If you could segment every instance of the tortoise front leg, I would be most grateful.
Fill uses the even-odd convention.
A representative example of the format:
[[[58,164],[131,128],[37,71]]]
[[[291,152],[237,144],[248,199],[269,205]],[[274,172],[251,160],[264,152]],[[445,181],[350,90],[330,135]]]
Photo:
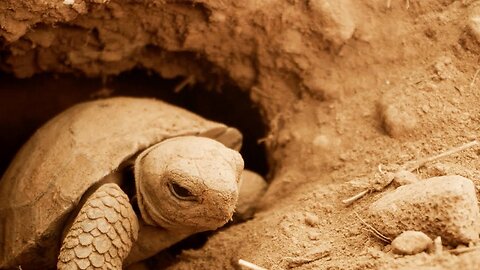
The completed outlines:
[[[127,196],[116,183],[107,183],[98,188],[95,192],[90,195],[73,222],[63,241],[58,260],[57,269],[122,269],[122,265],[138,235],[138,221]]]

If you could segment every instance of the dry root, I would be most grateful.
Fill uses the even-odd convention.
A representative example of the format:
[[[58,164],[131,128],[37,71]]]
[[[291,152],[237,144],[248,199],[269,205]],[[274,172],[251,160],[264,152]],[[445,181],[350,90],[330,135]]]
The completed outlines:
[[[476,146],[479,144],[478,141],[475,140],[470,142],[448,150],[439,154],[421,159],[408,162],[401,166],[397,171],[397,173],[403,170],[412,172],[423,166],[428,163],[435,161],[457,153]],[[369,188],[360,192],[353,196],[343,200],[342,201],[344,204],[349,205],[360,199],[365,196],[365,195],[378,189],[373,188]],[[390,185],[394,178],[390,176],[389,177],[382,188],[385,188]],[[378,168],[382,174],[381,166],[380,164]]]
[[[355,214],[358,219],[367,227],[367,231],[371,232],[373,235],[382,241],[386,243],[391,243],[392,241],[393,240],[386,236],[381,233],[371,225],[361,218],[358,213],[354,211]]]
[[[457,255],[470,252],[478,251],[480,250],[480,246],[474,246],[472,247],[456,248],[457,249],[448,250],[448,252],[452,254]]]
[[[267,269],[256,265],[250,262],[240,259],[239,258],[238,264],[241,266],[243,266],[249,269],[254,270],[267,270]]]

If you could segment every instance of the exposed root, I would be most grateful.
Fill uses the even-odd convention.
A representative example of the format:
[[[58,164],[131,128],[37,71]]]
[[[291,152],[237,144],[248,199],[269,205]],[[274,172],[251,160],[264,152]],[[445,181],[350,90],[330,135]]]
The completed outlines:
[[[174,93],[178,93],[182,91],[187,85],[189,86],[193,86],[196,82],[195,76],[191,75],[190,75],[180,82],[174,89]]]
[[[475,140],[453,148],[436,155],[413,161],[408,162],[401,166],[397,171],[398,172],[402,170],[406,170],[412,172],[423,166],[428,163],[438,160],[457,153],[473,147],[479,144],[477,140]],[[366,194],[375,190],[377,190],[373,188],[369,188],[360,192],[353,196],[343,200],[342,201],[344,204],[349,205],[365,196]],[[385,184],[382,188],[386,188],[394,179],[392,176]],[[380,173],[385,174],[383,170],[381,165],[379,165],[378,169]]]
[[[361,218],[358,213],[354,211],[355,214],[358,219],[368,228],[367,230],[373,234],[376,237],[382,241],[386,243],[391,243],[392,241],[393,240],[386,236],[381,233],[371,225]]]
[[[286,263],[287,268],[295,268],[318,260],[330,256],[330,252],[329,249],[324,247],[325,246],[322,246],[312,249],[305,254],[307,255],[296,257],[286,257],[281,260]]]
[[[480,246],[474,246],[472,247],[458,248],[450,250],[447,251],[452,254],[457,255],[470,252],[479,251],[480,251]]]
[[[470,142],[443,152],[437,155],[410,162],[405,163],[401,168],[402,169],[410,171],[413,171],[423,166],[428,163],[438,160],[465,150],[473,147],[479,145],[478,141],[475,140]]]
[[[367,189],[349,198],[342,200],[343,203],[347,205],[349,205],[354,202],[360,199],[368,193],[370,192],[370,189]]]
[[[267,269],[256,265],[250,262],[240,259],[239,258],[238,264],[241,266],[247,267],[248,269],[255,270],[267,270]]]
[[[406,0],[405,5],[406,9],[409,9],[410,5],[410,0]],[[387,9],[389,9],[391,8],[391,0],[387,0],[387,5],[386,3]]]
[[[472,80],[470,84],[470,88],[473,88],[475,84],[476,79],[479,73],[480,73],[480,69],[478,69],[475,73]]]

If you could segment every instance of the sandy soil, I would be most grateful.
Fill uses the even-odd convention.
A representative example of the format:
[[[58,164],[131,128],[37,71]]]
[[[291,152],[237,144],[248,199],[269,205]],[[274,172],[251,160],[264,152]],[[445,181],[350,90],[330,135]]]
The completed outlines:
[[[444,0],[376,1],[319,1],[274,0],[266,1],[222,1],[204,0],[183,2],[167,1],[77,1],[71,6],[58,1],[22,1],[9,0],[0,2],[0,68],[22,79],[42,72],[69,73],[91,77],[108,77],[138,67],[158,73],[165,78],[186,77],[209,88],[220,88],[226,82],[231,82],[250,95],[251,102],[259,107],[269,132],[261,141],[268,153],[270,186],[255,217],[247,222],[231,226],[213,235],[203,247],[184,251],[168,264],[168,269],[239,269],[237,259],[243,259],[270,269],[476,269],[480,263],[480,249],[456,255],[448,252],[402,256],[393,254],[390,246],[369,233],[355,214],[363,215],[371,203],[393,188],[372,194],[347,207],[341,201],[370,185],[378,173],[378,165],[390,166],[431,155],[477,138],[480,127],[480,78],[478,66],[480,47],[480,2]],[[421,178],[438,175],[434,167],[449,163],[457,166],[456,174],[465,174],[478,185],[480,165],[478,149],[470,149],[442,160],[440,165],[427,164],[415,172]]]

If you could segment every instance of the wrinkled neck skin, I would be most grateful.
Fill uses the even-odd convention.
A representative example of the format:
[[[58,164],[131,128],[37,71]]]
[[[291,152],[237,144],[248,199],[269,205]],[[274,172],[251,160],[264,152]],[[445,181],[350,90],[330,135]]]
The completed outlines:
[[[138,239],[134,244],[124,264],[126,266],[142,261],[157,254],[158,252],[167,248],[189,236],[195,233],[186,231],[179,232],[170,230],[166,230],[162,228],[148,225],[143,222],[144,221],[139,221],[140,228],[139,229]]]

